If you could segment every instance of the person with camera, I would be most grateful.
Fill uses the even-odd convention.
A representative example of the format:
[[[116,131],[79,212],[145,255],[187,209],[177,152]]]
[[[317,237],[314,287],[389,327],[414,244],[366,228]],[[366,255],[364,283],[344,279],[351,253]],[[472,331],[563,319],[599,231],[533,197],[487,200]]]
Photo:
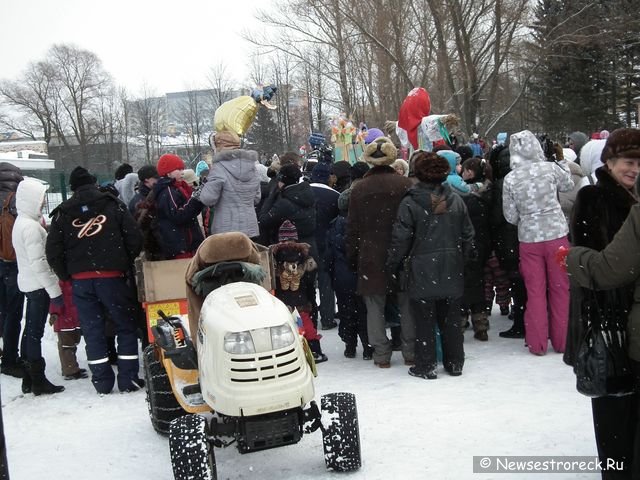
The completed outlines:
[[[527,292],[527,301],[525,315],[525,338],[530,352],[536,355],[546,355],[549,337],[555,351],[561,353],[565,350],[569,303],[569,281],[566,273],[554,262],[554,255],[560,246],[568,247],[568,226],[557,197],[558,191],[570,191],[574,185],[565,160],[557,161],[554,155],[546,156],[541,143],[532,132],[525,130],[510,136],[510,150],[512,171],[505,177],[503,187],[503,208],[505,220],[518,227],[520,262],[520,271],[524,279]]]

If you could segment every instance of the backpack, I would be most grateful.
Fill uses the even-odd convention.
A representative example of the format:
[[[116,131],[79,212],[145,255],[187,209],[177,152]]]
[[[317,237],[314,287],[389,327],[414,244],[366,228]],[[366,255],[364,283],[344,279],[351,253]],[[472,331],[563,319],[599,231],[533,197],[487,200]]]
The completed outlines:
[[[7,196],[2,206],[2,211],[0,214],[0,258],[5,261],[16,262],[16,254],[12,242],[12,232],[15,221],[15,217],[9,210],[11,200],[14,196],[15,192],[10,192]]]

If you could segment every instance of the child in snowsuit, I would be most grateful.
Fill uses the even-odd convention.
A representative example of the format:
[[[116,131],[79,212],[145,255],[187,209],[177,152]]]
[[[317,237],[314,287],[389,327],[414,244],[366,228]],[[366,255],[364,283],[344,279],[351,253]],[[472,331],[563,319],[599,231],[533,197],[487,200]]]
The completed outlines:
[[[327,357],[323,354],[320,343],[321,334],[319,335],[311,319],[312,303],[308,293],[316,290],[309,288],[309,282],[313,282],[313,278],[310,272],[316,269],[317,265],[310,254],[310,245],[297,242],[297,231],[294,225],[288,220],[281,224],[278,236],[279,243],[271,247],[277,270],[275,296],[283,302],[290,310],[297,309],[302,321],[303,335],[308,342],[316,363],[326,362]]]
[[[66,380],[71,380],[84,378],[88,377],[87,370],[79,367],[76,356],[77,347],[81,338],[81,330],[77,310],[73,302],[72,283],[70,279],[66,281],[58,281],[63,294],[64,306],[60,307],[51,304],[49,309],[50,317],[50,322],[58,336],[58,349],[62,373]]]

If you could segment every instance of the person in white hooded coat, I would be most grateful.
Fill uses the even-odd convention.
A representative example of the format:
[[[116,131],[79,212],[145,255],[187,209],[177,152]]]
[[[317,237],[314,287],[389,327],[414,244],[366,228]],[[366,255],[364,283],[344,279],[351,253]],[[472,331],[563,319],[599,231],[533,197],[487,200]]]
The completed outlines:
[[[49,310],[50,300],[57,305],[63,305],[63,298],[57,277],[50,268],[45,255],[46,231],[42,223],[42,208],[44,203],[46,188],[43,184],[35,180],[28,178],[19,183],[16,193],[16,209],[18,213],[12,232],[12,240],[16,254],[18,269],[18,288],[24,293],[27,300],[25,328],[23,332],[21,354],[26,366],[26,370],[22,385],[23,393],[32,392],[36,395],[57,393],[63,391],[64,387],[52,385],[45,376],[45,362],[42,356],[41,342]]]
[[[27,299],[27,307],[25,327],[22,334],[21,353],[26,369],[22,382],[22,393],[32,392],[36,395],[62,392],[64,388],[52,384],[44,375],[45,366],[41,345],[42,337],[49,312],[49,300],[62,304],[62,292],[58,283],[58,279],[49,266],[44,249],[47,233],[42,224],[42,209],[46,187],[38,181],[27,178],[18,184],[16,195],[16,208],[18,212],[11,237],[18,264],[18,287]]]
[[[603,165],[601,158],[602,152],[605,146],[606,140],[591,140],[584,145],[581,150],[581,160],[580,167],[584,175],[578,186],[578,190],[588,185],[595,185],[598,180],[595,174],[596,170]]]
[[[562,353],[565,349],[568,319],[569,299],[569,283],[567,275],[554,261],[554,255],[560,246],[568,247],[568,226],[558,199],[558,192],[570,191],[574,184],[565,161],[547,161],[539,141],[530,131],[525,130],[511,136],[510,143],[511,172],[506,175],[503,186],[503,210],[505,219],[510,223],[518,226],[518,233],[520,260],[520,271],[525,281],[527,296],[525,315],[526,342],[532,354],[545,355],[550,337],[554,351]]]

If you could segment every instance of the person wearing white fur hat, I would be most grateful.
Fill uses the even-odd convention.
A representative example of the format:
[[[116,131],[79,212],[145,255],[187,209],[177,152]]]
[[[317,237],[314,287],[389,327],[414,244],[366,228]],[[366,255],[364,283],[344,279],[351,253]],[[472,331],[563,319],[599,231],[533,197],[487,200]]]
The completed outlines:
[[[392,345],[386,334],[384,311],[387,293],[394,293],[394,289],[387,279],[384,268],[391,237],[391,233],[400,201],[413,184],[411,180],[396,173],[391,166],[397,158],[397,149],[387,137],[380,137],[365,147],[363,158],[372,167],[352,190],[347,221],[346,251],[349,262],[358,275],[357,293],[363,297],[367,308],[367,326],[369,341],[374,350],[373,357],[376,366],[383,368],[390,367]],[[405,292],[398,292],[398,301],[401,312],[402,342],[402,352],[405,364],[413,365],[414,360],[415,326],[411,320],[408,297]]]

